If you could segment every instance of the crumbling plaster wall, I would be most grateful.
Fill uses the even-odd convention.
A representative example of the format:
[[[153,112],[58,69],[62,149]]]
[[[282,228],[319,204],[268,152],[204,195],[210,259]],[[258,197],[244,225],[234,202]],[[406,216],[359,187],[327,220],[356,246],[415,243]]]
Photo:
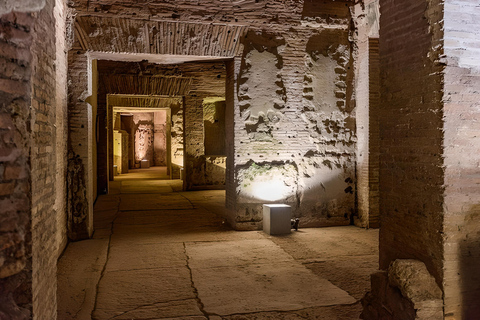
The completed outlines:
[[[234,165],[236,186],[238,195],[230,222],[239,229],[251,229],[260,227],[262,213],[261,204],[271,202],[285,202],[293,206],[295,216],[300,217],[303,226],[320,226],[350,224],[355,208],[355,154],[356,138],[353,87],[352,49],[350,41],[349,9],[348,2],[329,13],[316,11],[317,7],[312,3],[308,13],[314,16],[302,16],[302,26],[291,26],[287,29],[276,26],[270,30],[251,30],[243,40],[245,48],[243,58],[240,64],[236,91],[238,95],[238,110],[235,116],[235,152]],[[329,7],[330,3],[323,6],[322,11]]]
[[[0,3],[0,15],[6,14],[12,11],[21,12],[33,12],[38,11],[44,8],[46,0],[5,0]]]
[[[107,0],[97,2],[79,1],[72,4],[78,15],[98,15],[104,17],[115,17],[177,21],[235,24],[248,25],[250,31],[241,40],[244,50],[237,71],[239,76],[235,79],[236,100],[233,126],[234,144],[231,148],[234,158],[227,170],[232,176],[232,186],[235,190],[227,192],[227,201],[232,212],[228,221],[239,229],[258,228],[261,222],[261,205],[264,201],[258,195],[242,196],[242,172],[253,165],[267,168],[284,167],[278,172],[293,170],[298,178],[292,187],[295,191],[288,201],[294,206],[296,215],[301,216],[304,226],[318,226],[350,224],[355,213],[356,185],[355,163],[356,159],[356,133],[353,56],[352,44],[354,27],[352,23],[353,1],[244,1],[240,3],[233,1],[198,1],[193,7],[189,1],[169,1],[126,4]],[[189,137],[201,137],[201,118],[197,111],[203,96],[190,94],[185,100],[185,125],[194,129],[186,134],[185,145],[187,178],[192,180],[186,182],[187,189],[204,184],[202,142]]]
[[[33,4],[23,1],[13,3],[15,11],[0,16],[1,78],[0,93],[2,97],[1,118],[1,135],[0,180],[2,212],[0,216],[0,258],[0,319],[56,319],[56,261],[65,244],[65,226],[60,222],[65,220],[65,162],[63,157],[58,163],[56,153],[65,154],[65,142],[56,140],[63,137],[66,89],[58,79],[58,72],[65,71],[65,44],[55,39],[65,28],[65,7],[54,0],[49,0]],[[63,177],[62,181],[56,181],[56,177]],[[11,1],[1,5],[12,5]]]

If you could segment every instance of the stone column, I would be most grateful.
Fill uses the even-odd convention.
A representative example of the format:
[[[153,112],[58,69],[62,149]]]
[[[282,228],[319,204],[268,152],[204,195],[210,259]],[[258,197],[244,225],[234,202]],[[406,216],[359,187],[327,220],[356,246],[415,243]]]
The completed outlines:
[[[355,225],[362,227],[379,227],[378,188],[378,173],[379,169],[378,158],[379,139],[378,134],[378,72],[375,68],[375,59],[379,56],[372,46],[371,38],[378,39],[379,25],[378,0],[369,0],[355,5],[354,16],[354,21],[356,28],[356,46],[354,52],[356,62],[354,66],[355,70],[356,131],[357,139],[356,151],[357,161],[357,208],[358,214],[355,218]]]
[[[236,127],[239,126],[240,115],[240,111],[238,103],[238,78],[240,70],[241,60],[240,56],[226,62],[226,99],[225,122],[227,163],[226,166],[226,207],[228,210],[228,214],[227,218],[230,225],[234,227],[236,226],[236,218],[237,188],[235,180],[235,165],[237,161],[235,158],[235,151],[239,142],[235,137]]]

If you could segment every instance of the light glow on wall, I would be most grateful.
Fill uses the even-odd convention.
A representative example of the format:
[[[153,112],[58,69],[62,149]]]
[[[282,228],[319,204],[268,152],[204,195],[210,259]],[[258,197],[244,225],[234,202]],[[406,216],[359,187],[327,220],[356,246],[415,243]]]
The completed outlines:
[[[277,201],[286,199],[292,192],[292,188],[286,185],[282,179],[274,179],[266,181],[258,181],[252,182],[251,187],[250,185],[251,190],[251,194],[256,198],[260,200],[267,201]]]

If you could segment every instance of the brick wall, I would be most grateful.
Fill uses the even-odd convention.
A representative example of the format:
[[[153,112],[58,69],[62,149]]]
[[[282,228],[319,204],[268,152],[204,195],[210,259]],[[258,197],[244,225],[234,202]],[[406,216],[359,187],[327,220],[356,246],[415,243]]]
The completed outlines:
[[[394,259],[408,258],[421,260],[440,286],[443,275],[443,192],[444,172],[442,155],[443,149],[443,105],[442,101],[443,89],[443,67],[439,60],[442,48],[441,42],[443,35],[441,31],[442,7],[439,1],[425,1],[408,0],[400,2],[392,0],[382,0],[380,4],[381,15],[380,28],[381,110],[379,115],[381,143],[380,148],[380,202],[381,214],[380,245],[380,268],[385,270]]]
[[[56,148],[56,111],[58,107],[56,103],[56,93],[57,89],[55,63],[57,55],[55,33],[54,0],[48,0],[44,9],[39,13],[34,27],[32,53],[32,105],[30,122],[32,126],[31,169],[32,211],[32,277],[33,311],[34,319],[56,319],[56,264],[58,255],[56,231],[57,223],[57,216],[54,209],[57,195],[55,190],[56,168],[56,157],[55,152],[62,152],[61,148]]]
[[[350,224],[355,210],[355,153],[356,137],[352,80],[353,72],[348,26],[344,20],[344,24],[332,24],[328,29],[313,23],[311,27],[292,27],[288,30],[277,28],[250,31],[243,41],[245,47],[239,74],[238,87],[239,111],[235,123],[235,165],[238,196],[236,210],[237,228],[256,228],[261,223],[262,203],[282,201],[294,206],[294,215],[301,219],[302,226],[321,226]],[[241,179],[257,171],[256,166],[260,166],[270,173],[258,177],[253,184]],[[277,195],[264,194],[268,184],[280,185]],[[282,180],[277,173],[288,171],[293,181]]]
[[[54,208],[57,214],[57,231],[58,257],[62,253],[67,243],[67,218],[66,213],[67,209],[66,200],[66,165],[67,151],[66,144],[67,142],[65,138],[67,134],[67,112],[66,108],[67,102],[67,66],[66,41],[65,37],[66,29],[66,4],[61,0],[56,0],[54,12],[56,21],[56,58],[55,62],[56,82],[56,115],[55,119],[56,137],[55,154],[56,170],[55,185],[56,195]]]
[[[480,239],[479,235],[480,225],[480,127],[479,123],[480,115],[480,63],[478,49],[480,45],[480,9],[476,2],[461,0],[446,0],[445,5],[444,24],[446,61],[444,95],[444,133],[445,190],[444,245],[444,273],[445,319],[475,319],[480,313],[480,278],[478,274],[478,266],[480,262]]]
[[[65,195],[64,178],[57,182],[56,177],[64,177],[64,161],[57,163],[56,153],[64,154],[64,142],[56,141],[64,129],[63,115],[65,110],[65,87],[57,86],[57,71],[55,67],[65,70],[64,49],[64,44],[56,41],[56,31],[65,27],[64,7],[60,6],[54,12],[55,0],[48,0],[41,11],[27,14],[14,12],[0,18],[2,41],[0,78],[2,82],[2,107],[1,118],[2,124],[1,187],[2,215],[0,215],[2,254],[7,254],[0,265],[1,288],[0,303],[0,318],[32,319],[56,319],[56,260],[65,245],[65,226],[60,222],[65,220]],[[35,10],[17,3],[19,10]]]
[[[379,44],[379,38],[369,38],[369,108],[369,178],[369,227],[380,227],[379,190],[379,161],[380,143],[381,139],[379,130],[380,94]]]
[[[93,222],[91,215],[93,210],[93,196],[88,188],[93,188],[93,169],[91,161],[93,144],[91,132],[92,120],[92,109],[89,105],[86,100],[89,95],[89,62],[87,57],[84,52],[75,49],[68,52],[68,82],[76,84],[68,87],[68,155],[67,189],[68,211],[68,235],[71,240],[79,240],[87,238],[92,234],[93,230],[92,224]]]
[[[22,320],[22,314],[26,319],[31,311],[32,303],[31,278],[32,280],[31,261],[32,250],[31,231],[32,192],[31,188],[30,149],[31,144],[32,128],[28,120],[30,116],[32,60],[30,49],[32,45],[32,31],[36,20],[31,14],[19,13],[11,13],[0,16],[0,123],[0,205],[2,209],[0,213],[0,236],[2,247],[0,251],[0,286],[2,290],[0,297],[0,318],[17,317]]]
[[[158,42],[166,43],[163,51],[173,54],[190,50],[192,46],[199,46],[179,29],[187,24],[178,24],[178,32],[186,37],[178,43],[170,40],[175,38],[158,32],[151,19],[181,22],[205,22],[231,25],[225,30],[241,33],[243,29],[232,25],[248,25],[249,31],[241,37],[229,38],[240,43],[238,54],[240,58],[236,91],[239,106],[235,106],[233,137],[234,165],[227,175],[233,173],[233,179],[228,178],[235,193],[227,192],[227,197],[240,194],[227,202],[235,203],[235,224],[242,228],[256,228],[261,222],[261,204],[267,201],[251,190],[243,190],[240,171],[247,174],[250,167],[276,168],[271,172],[291,171],[295,181],[289,192],[288,201],[294,206],[296,215],[302,218],[302,226],[350,225],[356,210],[356,181],[355,166],[357,138],[355,116],[353,52],[351,40],[355,31],[351,24],[352,1],[301,2],[291,1],[244,1],[241,6],[229,1],[199,1],[192,6],[189,1],[146,3],[141,6],[104,0],[96,2],[80,1],[72,3],[84,33],[102,28],[109,29],[119,24],[117,17],[143,19],[152,31],[147,33],[135,23],[133,29],[115,28],[127,34],[136,34],[138,39],[145,39],[144,43],[123,43],[113,36],[81,38],[84,47],[102,51],[146,53],[159,51]],[[186,98],[185,125],[192,132],[186,132],[186,154],[194,156],[185,160],[186,166],[187,188],[192,188],[203,184],[203,143],[197,124],[202,122],[198,107],[207,93],[195,93]],[[217,42],[225,42],[224,38],[212,39],[201,33],[202,47],[217,48],[213,55],[224,56],[225,52],[218,52]],[[277,178],[269,174],[263,177],[271,182]],[[224,93],[224,82],[219,82],[219,88]],[[230,50],[231,44],[225,43],[222,48]],[[207,73],[197,76],[209,79]],[[99,21],[92,28],[90,21]],[[281,185],[291,183],[287,181],[279,181]],[[94,34],[108,34],[107,31]],[[204,31],[204,25],[198,25]]]
[[[226,151],[227,155],[235,155],[235,142],[234,138],[235,122],[238,121],[239,110],[238,106],[237,93],[238,88],[237,84],[240,65],[240,58],[235,58],[226,62],[226,79],[225,83],[226,113],[225,112]],[[235,170],[236,156],[232,157],[227,157],[226,162],[226,201],[225,205],[228,210],[228,218],[230,225],[235,225],[235,217],[236,193]]]

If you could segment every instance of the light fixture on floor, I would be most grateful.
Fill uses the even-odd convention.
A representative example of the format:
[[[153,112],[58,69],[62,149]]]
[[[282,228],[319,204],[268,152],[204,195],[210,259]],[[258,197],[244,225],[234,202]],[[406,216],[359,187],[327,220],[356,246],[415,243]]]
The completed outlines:
[[[150,163],[149,160],[145,159],[143,160],[141,160],[141,168],[148,168],[150,167]]]
[[[283,204],[263,204],[263,231],[270,235],[276,235],[289,234],[291,231],[291,206]]]

